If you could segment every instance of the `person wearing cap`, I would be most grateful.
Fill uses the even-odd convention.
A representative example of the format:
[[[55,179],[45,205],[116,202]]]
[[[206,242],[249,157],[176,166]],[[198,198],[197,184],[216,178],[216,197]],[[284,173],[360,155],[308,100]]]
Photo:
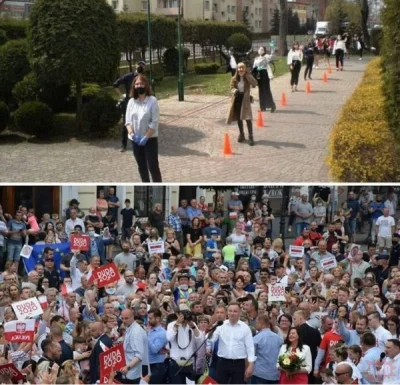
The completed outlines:
[[[180,299],[185,299],[187,300],[190,294],[193,290],[194,289],[189,288],[189,279],[190,277],[189,272],[185,273],[183,273],[179,271],[177,271],[172,278],[170,286],[173,291],[174,298],[176,303],[178,304]],[[178,281],[178,285],[179,286],[175,287],[175,283],[177,279]]]
[[[212,257],[214,253],[219,252],[218,245],[217,241],[218,233],[215,229],[212,229],[210,233],[211,235],[211,239],[208,239],[206,242],[206,258],[208,259]]]
[[[170,354],[171,360],[169,370],[170,383],[175,384],[186,384],[186,378],[194,381],[194,366],[195,364],[193,354],[204,340],[204,335],[199,330],[196,324],[193,320],[189,307],[187,305],[181,304],[177,313],[177,320],[169,323],[167,328],[166,337],[170,344]]]
[[[366,268],[365,274],[371,272],[375,275],[376,279],[376,282],[382,290],[383,281],[384,282],[389,277],[390,273],[389,261],[389,257],[388,253],[384,250],[382,250],[384,251],[375,258],[377,265],[376,267],[371,267],[367,269]]]
[[[121,148],[121,152],[126,151],[128,137],[127,132],[125,125],[125,118],[127,106],[128,104],[130,91],[134,80],[138,75],[139,73],[143,73],[145,69],[145,62],[140,61],[137,66],[136,71],[129,72],[121,77],[115,81],[113,86],[115,90],[119,97],[124,97],[123,102],[121,106],[123,117],[123,124],[121,134],[122,144]],[[122,85],[124,88],[125,94],[122,94],[120,88]]]

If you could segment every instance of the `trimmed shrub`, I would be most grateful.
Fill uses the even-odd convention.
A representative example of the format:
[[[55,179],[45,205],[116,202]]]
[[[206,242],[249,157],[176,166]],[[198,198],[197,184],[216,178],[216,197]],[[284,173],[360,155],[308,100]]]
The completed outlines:
[[[333,130],[330,138],[328,162],[335,180],[342,182],[387,182],[398,180],[399,156],[398,148],[384,111],[384,97],[382,87],[381,59],[374,59],[368,66],[361,84],[346,103],[340,117]]]
[[[0,19],[0,29],[4,31],[5,31],[6,34],[8,39],[11,40],[25,39],[27,36],[27,21],[25,20],[7,19]]]
[[[40,88],[38,81],[36,77],[33,73],[26,75],[23,80],[16,84],[12,91],[13,98],[15,98],[19,105],[31,101],[35,101],[39,100],[39,96]]]
[[[118,123],[121,117],[120,110],[116,107],[116,102],[110,95],[102,94],[97,96],[83,106],[82,115],[82,128],[87,132],[93,133],[97,136],[103,137],[107,135],[112,128]]]
[[[14,117],[16,128],[20,131],[28,134],[37,136],[39,138],[46,138],[50,135],[53,128],[53,113],[49,107],[45,104],[41,102],[37,101],[30,101],[32,102],[27,102],[21,105],[15,113]]]
[[[24,78],[30,71],[30,67],[28,59],[27,45],[25,41],[21,40],[13,40],[15,41],[10,41],[0,47],[0,99],[8,100],[10,98],[12,90],[16,84]]]
[[[89,102],[101,94],[102,91],[100,86],[98,84],[94,83],[84,83],[82,87],[82,100],[84,104]],[[74,84],[71,88],[70,96],[69,94],[68,99],[68,105],[72,107],[73,111],[76,107],[76,88]]]
[[[236,33],[232,35],[231,35],[228,40],[228,46],[233,48],[234,52],[239,53],[241,53],[249,51],[252,45],[252,43],[250,39],[244,34],[240,33]]]
[[[202,63],[194,66],[194,67],[196,74],[216,74],[220,66],[218,63]]]
[[[376,49],[374,52],[374,54],[379,55],[381,50],[382,45],[384,36],[383,35],[383,30],[380,28],[375,28],[371,30],[370,39],[371,37],[371,47],[377,48]]]
[[[164,52],[163,57],[163,63],[164,63],[167,74],[173,75],[177,75],[179,72],[179,53],[178,49],[174,48],[169,48]]]
[[[6,129],[4,128],[6,128],[10,118],[10,112],[8,107],[5,103],[0,101],[0,133]]]
[[[0,29],[0,46],[4,45],[8,40],[8,39],[7,35],[5,31]]]

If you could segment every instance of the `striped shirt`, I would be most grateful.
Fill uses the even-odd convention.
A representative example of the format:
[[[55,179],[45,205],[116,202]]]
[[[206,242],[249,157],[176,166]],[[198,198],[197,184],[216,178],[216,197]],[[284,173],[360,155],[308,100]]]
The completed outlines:
[[[181,219],[178,215],[170,214],[168,217],[168,222],[175,232],[181,232],[182,230],[182,224]]]

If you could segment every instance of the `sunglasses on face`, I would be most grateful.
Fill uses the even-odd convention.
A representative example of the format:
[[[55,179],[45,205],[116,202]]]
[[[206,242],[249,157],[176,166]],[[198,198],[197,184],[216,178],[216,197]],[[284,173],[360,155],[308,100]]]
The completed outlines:
[[[45,259],[45,262],[54,262],[54,259]]]

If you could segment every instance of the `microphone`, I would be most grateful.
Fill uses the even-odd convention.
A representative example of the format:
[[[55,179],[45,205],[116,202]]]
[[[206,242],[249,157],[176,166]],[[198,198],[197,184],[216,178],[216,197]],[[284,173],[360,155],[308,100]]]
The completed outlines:
[[[223,325],[223,321],[219,321],[215,324],[214,325],[214,326],[207,330],[206,333],[206,334],[211,333],[213,333],[216,329],[218,327],[222,325]]]
[[[382,362],[386,355],[383,351],[380,355],[380,361],[382,364]]]

